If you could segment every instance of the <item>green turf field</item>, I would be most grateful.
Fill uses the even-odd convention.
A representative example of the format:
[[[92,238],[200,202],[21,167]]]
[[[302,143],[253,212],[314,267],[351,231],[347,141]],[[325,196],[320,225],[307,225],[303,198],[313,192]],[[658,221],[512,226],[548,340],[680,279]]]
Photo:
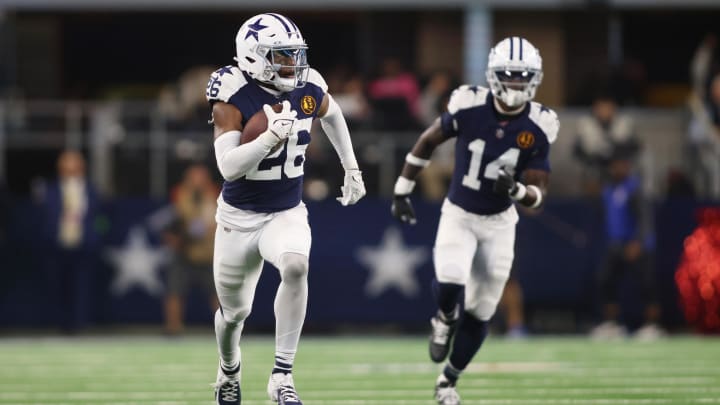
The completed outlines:
[[[674,338],[651,343],[623,342],[599,343],[580,338],[549,338],[512,341],[491,337],[460,381],[459,390],[465,404],[720,404],[720,339]],[[126,338],[26,339],[0,339],[0,404],[212,404],[211,383],[216,375],[215,338],[208,336],[174,339],[130,337]],[[303,338],[295,367],[295,382],[305,404],[432,404],[432,389],[439,367],[428,362],[425,338],[328,338]],[[271,338],[249,337],[243,341],[243,404],[267,404],[265,385],[273,360],[273,342]]]

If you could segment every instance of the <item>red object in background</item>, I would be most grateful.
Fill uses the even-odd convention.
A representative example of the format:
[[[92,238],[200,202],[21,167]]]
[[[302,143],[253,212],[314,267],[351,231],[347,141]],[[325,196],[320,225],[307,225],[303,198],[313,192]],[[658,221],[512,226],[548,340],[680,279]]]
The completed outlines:
[[[675,279],[679,292],[681,304],[687,321],[700,331],[705,333],[720,332],[720,207],[704,208],[698,211],[698,227],[685,239],[683,256],[675,275]]]

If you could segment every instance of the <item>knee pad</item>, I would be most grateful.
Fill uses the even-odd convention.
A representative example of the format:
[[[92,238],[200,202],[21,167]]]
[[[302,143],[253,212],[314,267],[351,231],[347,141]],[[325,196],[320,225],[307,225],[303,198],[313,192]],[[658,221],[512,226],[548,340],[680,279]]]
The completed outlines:
[[[490,320],[496,312],[497,306],[497,302],[492,300],[485,299],[467,300],[466,298],[465,306],[466,304],[465,311],[473,316],[477,320],[482,322],[486,322]]]
[[[460,266],[456,264],[446,264],[436,269],[436,279],[441,283],[464,285],[466,284],[468,276],[468,272],[466,271]]]
[[[247,305],[236,308],[220,310],[223,318],[226,323],[230,325],[237,325],[243,322],[249,315],[251,311],[251,305]]]
[[[287,253],[282,255],[279,261],[281,277],[283,281],[296,281],[308,278],[307,277],[309,268],[309,262],[307,257],[303,255],[295,253]]]

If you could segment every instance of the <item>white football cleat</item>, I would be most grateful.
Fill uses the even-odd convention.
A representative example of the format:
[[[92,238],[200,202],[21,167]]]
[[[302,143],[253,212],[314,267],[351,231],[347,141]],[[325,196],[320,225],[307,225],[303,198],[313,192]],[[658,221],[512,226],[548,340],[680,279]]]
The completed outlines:
[[[276,373],[270,376],[267,388],[268,395],[270,396],[271,401],[275,402],[280,405],[303,405],[295,389],[292,374]]]
[[[456,390],[455,384],[448,381],[442,373],[438,378],[436,382],[435,391],[435,399],[439,405],[460,405],[460,397]]]
[[[431,332],[429,340],[429,353],[432,361],[438,363],[442,362],[447,356],[450,350],[452,340],[458,325],[458,318],[447,320],[439,310],[437,315],[431,318]]]

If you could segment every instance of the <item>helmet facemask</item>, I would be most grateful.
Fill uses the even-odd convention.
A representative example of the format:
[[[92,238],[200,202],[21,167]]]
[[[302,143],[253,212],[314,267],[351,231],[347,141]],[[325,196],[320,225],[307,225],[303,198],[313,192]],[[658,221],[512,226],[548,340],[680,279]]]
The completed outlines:
[[[272,84],[279,90],[285,92],[304,87],[307,81],[309,70],[309,66],[307,62],[307,46],[303,45],[281,46],[275,46],[267,47],[259,44],[257,53],[263,56],[265,63],[261,80]]]
[[[542,71],[535,69],[519,69],[509,67],[505,69],[501,68],[487,69],[487,80],[495,97],[499,98],[503,103],[512,108],[520,107],[525,103],[533,99],[538,87],[542,80]]]

